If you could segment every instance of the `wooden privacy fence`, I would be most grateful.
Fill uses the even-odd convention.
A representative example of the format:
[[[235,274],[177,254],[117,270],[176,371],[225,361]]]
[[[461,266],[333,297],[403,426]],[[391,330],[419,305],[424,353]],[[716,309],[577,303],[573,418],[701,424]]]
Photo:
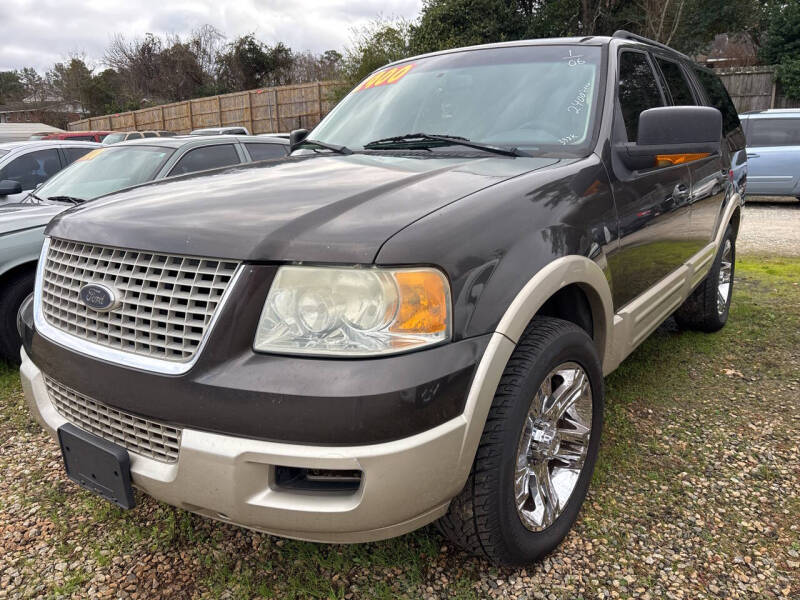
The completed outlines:
[[[93,130],[132,131],[137,130],[166,130],[184,134],[196,128],[226,126],[245,126],[252,134],[285,132],[299,128],[312,129],[335,104],[333,98],[336,90],[344,85],[340,82],[326,81],[253,90],[184,101],[116,114],[89,118],[69,123],[70,131]]]
[[[771,66],[759,66],[755,67],[736,67],[717,71],[739,113],[755,110],[764,110],[772,108],[800,108],[800,101],[788,99],[782,93],[780,84],[776,80],[775,68]]]

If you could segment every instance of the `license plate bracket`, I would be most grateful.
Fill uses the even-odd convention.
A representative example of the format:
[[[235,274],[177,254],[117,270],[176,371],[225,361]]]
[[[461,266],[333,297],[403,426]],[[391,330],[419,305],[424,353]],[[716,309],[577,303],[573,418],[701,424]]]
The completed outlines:
[[[69,423],[60,426],[57,431],[67,475],[73,481],[82,487],[125,509],[132,509],[135,505],[130,473],[130,458],[127,449],[83,430]]]

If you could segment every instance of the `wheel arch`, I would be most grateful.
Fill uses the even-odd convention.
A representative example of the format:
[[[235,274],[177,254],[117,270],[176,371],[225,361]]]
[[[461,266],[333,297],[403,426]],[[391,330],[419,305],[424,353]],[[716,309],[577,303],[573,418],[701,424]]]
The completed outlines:
[[[475,373],[468,395],[463,416],[466,421],[466,429],[460,455],[458,476],[462,483],[467,479],[496,390],[509,359],[526,327],[548,302],[564,290],[571,289],[582,294],[591,309],[592,334],[605,374],[614,368],[612,347],[613,305],[610,286],[605,274],[596,262],[583,256],[571,255],[554,260],[543,268],[524,285],[506,310],[493,334]]]
[[[5,269],[0,275],[0,289],[4,289],[6,282],[24,273],[29,272],[35,273],[38,261],[35,259],[33,260],[22,260]]]

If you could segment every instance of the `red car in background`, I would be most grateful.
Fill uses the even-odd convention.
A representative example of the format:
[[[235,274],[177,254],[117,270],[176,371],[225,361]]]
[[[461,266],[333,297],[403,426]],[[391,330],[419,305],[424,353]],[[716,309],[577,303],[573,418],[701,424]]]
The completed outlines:
[[[112,131],[75,131],[71,132],[67,132],[53,133],[37,139],[50,140],[60,140],[83,141],[101,142]]]

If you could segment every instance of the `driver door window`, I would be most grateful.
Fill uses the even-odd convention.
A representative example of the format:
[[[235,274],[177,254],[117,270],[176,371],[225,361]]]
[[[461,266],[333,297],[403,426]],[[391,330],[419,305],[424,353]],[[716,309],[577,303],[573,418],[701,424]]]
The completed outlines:
[[[61,164],[57,150],[52,149],[26,153],[10,162],[0,173],[0,179],[12,180],[20,183],[23,190],[31,190],[45,181],[61,169]]]
[[[639,116],[643,110],[666,105],[648,57],[645,53],[633,51],[621,52],[619,65],[618,98],[626,130],[628,141],[633,142],[637,140]]]

